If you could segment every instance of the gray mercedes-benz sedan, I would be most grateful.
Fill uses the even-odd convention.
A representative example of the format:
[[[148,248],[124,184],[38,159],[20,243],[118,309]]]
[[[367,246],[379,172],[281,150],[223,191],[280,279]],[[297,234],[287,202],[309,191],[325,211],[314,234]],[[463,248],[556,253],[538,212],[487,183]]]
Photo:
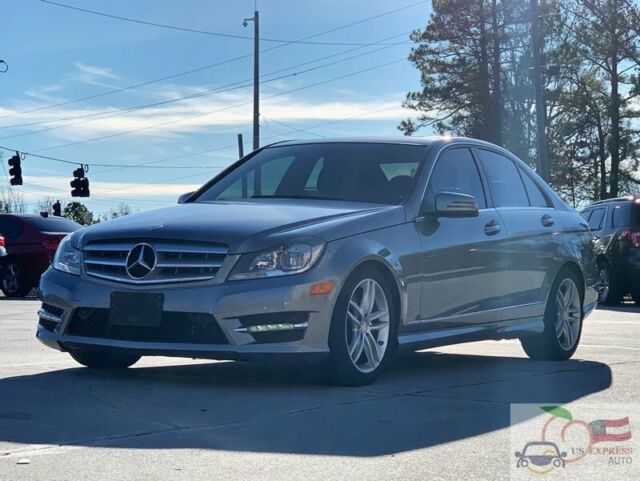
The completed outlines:
[[[62,241],[53,263],[42,278],[39,291],[41,303],[37,336],[44,344],[69,353],[77,362],[92,368],[125,368],[147,355],[246,360],[275,359],[321,362],[337,384],[360,385],[373,382],[397,348],[417,349],[476,340],[519,338],[526,353],[534,359],[563,360],[572,356],[578,346],[583,320],[597,306],[597,276],[589,230],[583,218],[569,207],[522,161],[498,146],[465,138],[407,138],[395,139],[348,139],[281,142],[259,149],[229,167],[196,192],[184,195],[176,206],[127,216],[77,231]]]

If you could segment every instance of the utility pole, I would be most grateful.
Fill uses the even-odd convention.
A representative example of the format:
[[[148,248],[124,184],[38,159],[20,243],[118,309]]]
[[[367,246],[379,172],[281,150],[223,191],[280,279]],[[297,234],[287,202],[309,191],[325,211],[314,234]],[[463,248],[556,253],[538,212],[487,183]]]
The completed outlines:
[[[259,12],[255,9],[253,17],[244,19],[243,26],[247,26],[249,21],[254,22],[254,76],[253,99],[253,150],[257,150],[260,146],[259,135],[259,73]]]
[[[539,175],[548,183],[550,174],[549,161],[548,142],[546,130],[546,111],[544,95],[542,55],[542,40],[539,23],[540,19],[538,5],[538,0],[531,0],[530,4],[531,12],[532,52],[533,58],[533,77],[535,92],[537,135],[536,134],[537,144],[538,170]]]

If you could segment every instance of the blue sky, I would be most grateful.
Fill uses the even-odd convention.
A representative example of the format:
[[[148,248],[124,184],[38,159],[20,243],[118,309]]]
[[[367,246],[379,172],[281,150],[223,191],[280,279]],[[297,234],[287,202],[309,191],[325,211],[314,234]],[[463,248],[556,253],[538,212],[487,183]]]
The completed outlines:
[[[252,41],[164,29],[92,15],[33,0],[0,0],[0,11],[4,20],[0,35],[0,57],[8,63],[9,71],[0,75],[0,145],[80,163],[136,166],[147,163],[147,168],[91,167],[89,173],[93,196],[84,203],[99,214],[124,201],[137,211],[172,204],[180,193],[194,189],[237,158],[236,133],[245,135],[245,150],[251,145]],[[400,107],[406,91],[419,87],[419,74],[406,59],[410,49],[408,32],[425,24],[431,8],[428,1],[391,14],[308,40],[315,42],[355,44],[381,42],[382,46],[285,44],[263,41],[261,60],[262,85],[261,126],[262,144],[282,139],[361,135],[401,135],[395,126],[409,114]],[[251,37],[252,24],[243,29],[242,20],[253,15],[254,0],[109,0],[59,0],[65,4],[158,23]],[[418,0],[259,0],[261,38],[295,40],[413,4]],[[18,187],[31,211],[45,195],[69,202],[69,181],[76,166],[28,156],[22,163],[26,186]],[[100,94],[218,63],[227,63],[163,81],[106,95]],[[81,102],[66,102],[93,95],[101,96]],[[312,85],[352,73],[347,77],[319,85]],[[127,111],[151,103],[157,106]],[[2,152],[5,165],[9,152]],[[8,189],[2,179],[0,188]]]

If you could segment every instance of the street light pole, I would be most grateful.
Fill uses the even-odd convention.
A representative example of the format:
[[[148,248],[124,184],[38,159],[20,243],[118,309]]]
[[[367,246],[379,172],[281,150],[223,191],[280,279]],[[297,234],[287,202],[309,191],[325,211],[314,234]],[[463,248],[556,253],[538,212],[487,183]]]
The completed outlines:
[[[531,22],[532,40],[533,70],[533,77],[535,92],[536,118],[537,132],[536,138],[537,142],[538,173],[548,184],[550,175],[549,162],[548,142],[546,130],[546,111],[544,95],[544,89],[542,72],[541,39],[539,21],[538,0],[531,0],[531,14],[532,18]]]
[[[259,137],[259,74],[259,13],[256,9],[252,18],[246,18],[242,24],[246,27],[249,21],[254,22],[254,75],[253,98],[253,150],[257,150],[260,144]]]

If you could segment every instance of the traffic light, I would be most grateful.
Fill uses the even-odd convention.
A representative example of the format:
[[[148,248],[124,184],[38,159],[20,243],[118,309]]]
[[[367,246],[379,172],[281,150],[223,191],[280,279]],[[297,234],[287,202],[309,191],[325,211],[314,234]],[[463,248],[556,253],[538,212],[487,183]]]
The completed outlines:
[[[9,171],[10,177],[11,175],[10,181],[11,186],[19,185],[23,185],[23,181],[22,174],[20,154],[17,151],[16,154],[7,161],[10,167]]]
[[[72,197],[90,197],[89,180],[85,176],[85,169],[81,167],[73,171],[74,180],[70,181],[70,186],[72,187],[71,194]]]
[[[56,201],[52,206],[53,214],[55,216],[61,217],[62,216],[61,209],[61,205],[60,201]]]

